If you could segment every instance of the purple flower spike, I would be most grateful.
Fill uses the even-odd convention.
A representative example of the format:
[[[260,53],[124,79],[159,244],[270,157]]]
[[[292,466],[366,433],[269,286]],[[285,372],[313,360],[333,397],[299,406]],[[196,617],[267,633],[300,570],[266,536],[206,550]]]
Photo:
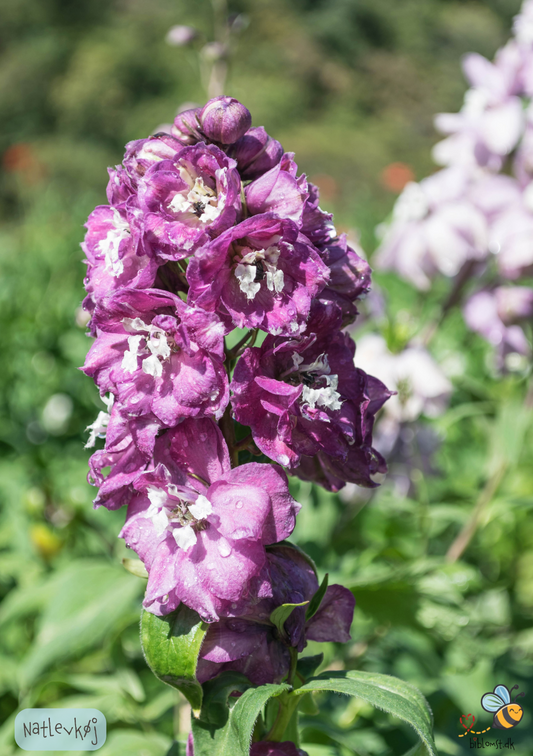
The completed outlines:
[[[93,318],[98,337],[87,356],[84,372],[94,378],[102,393],[110,392],[115,395],[123,410],[131,415],[141,416],[153,413],[164,427],[173,427],[184,417],[211,415],[221,417],[228,402],[228,384],[223,362],[223,343],[224,327],[215,315],[188,306],[178,297],[170,293],[156,290],[142,291],[126,289],[105,300],[97,309]]]
[[[288,537],[292,531],[299,506],[289,495],[286,475],[279,468],[253,463],[231,469],[227,449],[221,433],[212,420],[186,420],[162,438],[156,449],[154,470],[138,478],[135,483],[138,493],[129,504],[127,519],[121,535],[142,559],[150,575],[144,605],[151,612],[164,615],[176,608],[181,601],[199,613],[205,621],[214,622],[221,611],[236,608],[248,591],[251,579],[260,573],[266,558],[264,546]]]
[[[302,652],[309,640],[344,642],[350,639],[349,631],[353,616],[355,600],[351,592],[338,584],[328,587],[318,612],[306,622],[306,606],[295,608],[285,623],[283,638],[269,620],[271,612],[283,603],[301,603],[311,599],[319,587],[315,572],[306,558],[292,547],[277,545],[268,550],[267,566],[261,575],[269,590],[263,586],[263,592],[271,595],[259,600],[251,601],[241,617],[223,619],[210,627],[201,650],[197,673],[198,679],[203,682],[226,670],[234,670],[244,673],[253,683],[258,685],[281,681],[288,671],[290,664],[290,646]]]
[[[210,237],[218,235],[236,222],[240,212],[240,199],[241,181],[234,161],[230,159],[216,146],[201,144],[182,148],[171,160],[162,160],[149,169],[139,185],[139,203],[146,216],[144,220],[147,241],[155,250],[157,255],[165,260],[179,260],[191,255],[199,245],[206,242]]]
[[[251,126],[252,119],[249,111],[236,99],[225,96],[221,96],[212,99],[201,109],[199,116],[199,120],[202,130],[209,140],[225,145],[231,145],[244,135]]]
[[[311,457],[321,451],[330,456],[346,459],[353,445],[360,446],[363,442],[360,424],[369,402],[367,392],[368,376],[353,365],[355,345],[348,335],[338,331],[338,311],[335,307],[320,318],[317,310],[309,324],[310,335],[298,341],[267,336],[261,347],[250,348],[245,351],[236,366],[231,387],[233,392],[232,403],[236,419],[251,428],[255,443],[267,456],[285,466],[297,467],[303,455]]]
[[[312,300],[324,287],[329,278],[329,270],[306,239],[298,234],[297,226],[289,220],[281,220],[269,214],[252,217],[229,230],[199,250],[189,263],[187,277],[190,284],[189,301],[209,311],[217,310],[222,315],[229,313],[235,325],[242,328],[259,328],[273,334],[299,335],[305,330]]]
[[[229,153],[237,162],[240,174],[243,180],[256,179],[279,163],[284,153],[281,143],[269,136],[263,127],[250,128],[230,149]]]
[[[88,268],[85,284],[88,295],[84,303],[84,308],[92,312],[99,300],[115,291],[126,287],[137,288],[147,288],[154,283],[158,266],[143,245],[140,211],[135,207],[123,202],[119,207],[99,206],[91,214],[86,224],[87,232],[82,248],[86,255]]]

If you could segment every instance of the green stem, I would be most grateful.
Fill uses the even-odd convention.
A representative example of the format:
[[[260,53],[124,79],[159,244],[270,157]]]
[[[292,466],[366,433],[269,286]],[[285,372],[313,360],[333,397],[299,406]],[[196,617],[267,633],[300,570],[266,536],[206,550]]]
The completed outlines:
[[[279,697],[279,710],[275,721],[271,729],[263,740],[275,742],[282,742],[287,727],[292,717],[298,706],[301,697],[288,693],[282,693]]]

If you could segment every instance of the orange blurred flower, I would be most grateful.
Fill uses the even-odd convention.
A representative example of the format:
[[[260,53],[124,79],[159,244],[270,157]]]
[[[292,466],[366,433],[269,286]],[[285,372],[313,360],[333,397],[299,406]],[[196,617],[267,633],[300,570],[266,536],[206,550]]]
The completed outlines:
[[[310,181],[318,187],[320,194],[321,200],[332,201],[337,197],[339,189],[337,181],[331,176],[327,174],[316,174],[310,178]]]
[[[413,169],[407,164],[400,162],[396,162],[390,164],[384,168],[381,174],[381,182],[384,187],[390,191],[397,193],[401,192],[407,183],[415,180],[415,175]]]
[[[44,178],[46,172],[43,164],[38,158],[32,145],[25,143],[19,143],[10,146],[4,153],[2,160],[3,166],[6,172],[21,174],[28,183],[37,183]]]

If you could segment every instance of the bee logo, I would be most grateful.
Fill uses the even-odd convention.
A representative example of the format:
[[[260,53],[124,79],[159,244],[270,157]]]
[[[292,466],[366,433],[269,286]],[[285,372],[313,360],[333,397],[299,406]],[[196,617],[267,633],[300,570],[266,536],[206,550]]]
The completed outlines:
[[[515,702],[518,697],[526,695],[522,692],[515,697],[515,701],[511,702],[511,693],[514,689],[518,689],[518,685],[512,686],[511,691],[504,685],[497,685],[492,693],[486,693],[481,700],[481,704],[484,710],[488,712],[494,712],[493,727],[501,729],[509,729],[518,725],[522,718],[523,714],[523,710],[521,706]]]

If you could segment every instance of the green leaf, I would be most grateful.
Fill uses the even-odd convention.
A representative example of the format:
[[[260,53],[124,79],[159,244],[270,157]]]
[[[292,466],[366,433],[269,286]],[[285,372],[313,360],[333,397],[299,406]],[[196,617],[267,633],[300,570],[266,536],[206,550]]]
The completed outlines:
[[[254,688],[249,687],[229,710],[223,703],[236,685],[241,686],[246,683],[243,675],[229,674],[221,675],[217,686],[212,686],[210,694],[206,691],[200,717],[192,716],[192,726],[195,756],[249,756],[250,744],[256,720],[269,699],[291,689],[287,684],[269,684]],[[216,701],[213,713],[213,705]]]
[[[298,603],[289,603],[280,605],[271,613],[269,618],[279,631],[282,636],[286,635],[284,628],[284,625],[286,621],[292,613],[295,608],[309,604],[309,601]]]
[[[100,645],[107,634],[115,627],[123,627],[125,619],[131,612],[142,585],[130,575],[107,561],[80,560],[70,564],[54,577],[55,592],[49,600],[39,621],[37,637],[20,669],[22,685],[29,686],[50,665],[78,655],[87,648]]]
[[[167,684],[178,689],[187,699],[194,710],[198,711],[202,703],[202,689],[196,678],[197,662],[203,640],[208,627],[200,618],[198,614],[181,603],[178,608],[170,614],[161,618],[143,610],[141,621],[141,643],[146,661],[153,673],[161,680]]]
[[[324,660],[324,653],[321,653],[316,655],[303,657],[298,657],[297,668],[297,674],[304,678],[305,680],[315,674],[316,670]]]
[[[314,616],[318,610],[321,604],[327,589],[329,576],[327,572],[320,586],[316,592],[313,596],[310,602],[306,612],[306,621],[310,620]]]
[[[417,733],[421,741],[420,756],[438,756],[432,734],[432,716],[431,711],[424,697],[415,687],[396,678],[376,673],[357,671],[339,673],[328,672],[310,680],[300,688],[294,691],[291,695],[301,695],[313,691],[330,691],[355,696],[392,715],[408,723]]]

